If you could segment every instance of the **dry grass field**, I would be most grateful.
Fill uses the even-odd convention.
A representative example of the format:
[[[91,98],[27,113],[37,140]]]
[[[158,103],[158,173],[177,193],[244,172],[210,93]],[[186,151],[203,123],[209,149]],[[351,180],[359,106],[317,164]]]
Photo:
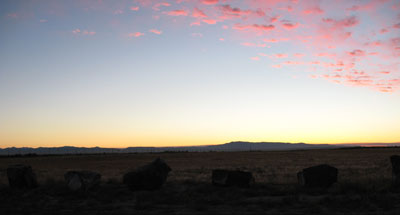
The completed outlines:
[[[389,159],[391,155],[400,154],[400,148],[357,148],[349,149],[309,150],[300,151],[238,152],[165,153],[80,155],[21,157],[0,157],[0,214],[144,214],[278,214],[400,214],[400,193],[398,189],[391,186],[391,165]],[[122,175],[129,170],[150,162],[157,157],[164,159],[172,169],[166,183],[161,190],[132,192],[121,183]],[[304,168],[323,163],[339,168],[338,183],[326,190],[316,189],[306,189],[297,185],[296,173]],[[249,188],[220,188],[211,185],[211,170],[216,168],[239,169],[253,172],[256,183]],[[68,190],[63,182],[63,174],[69,170],[92,170],[102,174],[102,183],[100,187],[86,193],[74,193]],[[6,169],[9,165],[18,163],[31,165],[37,176],[40,186],[30,191],[16,191],[8,188]]]

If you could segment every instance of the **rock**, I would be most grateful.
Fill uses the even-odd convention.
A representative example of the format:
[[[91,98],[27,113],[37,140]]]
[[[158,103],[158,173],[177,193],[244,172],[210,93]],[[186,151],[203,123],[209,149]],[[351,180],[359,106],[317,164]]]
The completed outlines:
[[[101,175],[98,173],[90,171],[69,171],[63,175],[67,184],[70,190],[74,191],[83,190],[81,191],[86,191],[91,189],[99,185],[100,183]]]
[[[251,172],[240,171],[238,170],[229,170],[217,169],[212,171],[212,184],[218,186],[233,186],[246,187],[250,185],[250,184],[254,182],[254,179]]]
[[[330,187],[333,183],[337,182],[338,169],[329,165],[325,164],[321,164],[323,165],[319,165],[303,169],[302,171],[297,174],[299,184],[306,187],[316,187],[325,188]]]
[[[31,167],[32,166],[30,166],[19,164],[7,167],[7,174],[10,187],[15,188],[24,189],[28,189],[37,187],[37,183],[36,176],[33,171]]]
[[[396,185],[400,185],[400,156],[398,155],[394,155],[390,157],[390,159],[392,166],[392,174],[393,184]]]
[[[131,190],[155,190],[160,188],[164,184],[171,169],[162,159],[158,158],[151,163],[144,166],[140,167],[133,171],[126,173],[123,177],[123,183],[129,186]]]

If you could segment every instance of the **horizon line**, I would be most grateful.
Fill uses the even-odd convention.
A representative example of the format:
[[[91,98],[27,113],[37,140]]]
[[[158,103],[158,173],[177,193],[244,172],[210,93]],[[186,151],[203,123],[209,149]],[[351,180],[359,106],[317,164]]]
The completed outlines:
[[[169,148],[190,147],[200,147],[215,146],[222,145],[235,142],[256,143],[276,143],[295,144],[299,144],[320,145],[346,145],[351,146],[351,145],[363,147],[361,146],[371,146],[369,147],[378,146],[384,146],[394,144],[400,144],[400,140],[399,142],[370,142],[348,143],[317,143],[295,142],[279,142],[273,141],[275,142],[259,141],[255,142],[245,141],[231,141],[229,142],[220,144],[202,145],[193,145],[171,146],[129,146],[121,148],[119,147],[107,147],[95,146],[91,147],[79,146],[67,145],[61,146],[45,147],[41,146],[35,147],[30,147],[26,146],[20,147],[15,147],[15,146],[3,148],[0,147],[0,149],[15,148],[30,148],[34,149],[41,148],[61,148],[65,147],[86,148],[94,148],[115,149],[140,148]]]

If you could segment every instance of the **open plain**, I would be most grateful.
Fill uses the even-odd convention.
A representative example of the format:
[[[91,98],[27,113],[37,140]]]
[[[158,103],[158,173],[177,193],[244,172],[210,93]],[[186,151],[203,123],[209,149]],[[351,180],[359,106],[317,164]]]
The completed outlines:
[[[332,214],[400,214],[400,190],[392,185],[390,155],[400,154],[400,148],[348,148],[340,149],[281,151],[217,152],[200,152],[116,154],[38,156],[0,157],[0,214],[54,214],[55,210],[59,214],[207,214]],[[172,169],[166,183],[159,191],[132,191],[122,184],[123,173],[150,162],[160,156]],[[304,168],[320,164],[329,164],[339,169],[338,182],[328,189],[307,189],[298,185],[296,173]],[[230,187],[216,187],[211,184],[211,170],[220,169],[238,169],[252,172],[256,183],[248,188]],[[15,190],[8,187],[6,168],[13,164],[26,164],[32,167],[37,176],[39,187],[31,190]],[[100,186],[87,192],[72,192],[66,187],[63,176],[68,170],[90,170],[100,173],[102,177]]]

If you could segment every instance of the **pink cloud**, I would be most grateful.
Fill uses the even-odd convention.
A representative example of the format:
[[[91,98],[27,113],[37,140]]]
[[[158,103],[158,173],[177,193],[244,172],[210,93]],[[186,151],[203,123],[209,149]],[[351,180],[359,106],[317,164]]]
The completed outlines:
[[[355,50],[354,50],[351,52],[347,52],[349,55],[354,56],[365,56],[365,51],[357,49]]]
[[[97,33],[93,31],[84,30],[83,33],[83,35],[94,35]]]
[[[324,9],[323,11],[320,7],[316,6],[315,7],[309,8],[303,11],[303,14],[309,15],[310,14],[322,14],[324,13]]]
[[[265,12],[260,9],[258,9],[255,11],[253,12],[258,16],[262,17],[266,15]]]
[[[44,19],[40,19],[39,22],[41,23],[45,23],[49,21],[45,19]]]
[[[196,7],[195,7],[192,14],[192,17],[199,18],[207,18],[207,15],[201,10]]]
[[[285,10],[289,12],[292,12],[293,10],[294,9],[290,6],[286,6],[286,7],[277,8],[280,10]]]
[[[400,45],[400,37],[394,37],[396,38],[391,38],[390,40],[392,45]]]
[[[167,12],[164,13],[170,16],[187,16],[188,14],[188,12],[184,10],[175,10]]]
[[[261,59],[257,56],[253,57],[252,57],[249,59],[256,61],[260,60]]]
[[[79,29],[75,29],[71,32],[74,34],[77,34],[81,32],[81,30]]]
[[[389,30],[385,28],[382,28],[380,31],[380,33],[384,34],[382,33],[387,33]]]
[[[156,29],[153,29],[149,30],[149,32],[160,35],[161,33],[162,35],[162,31]]]
[[[133,0],[136,2],[142,5],[143,6],[149,6],[154,3],[154,0]]]
[[[233,8],[229,5],[222,5],[218,7],[223,14],[224,15],[220,18],[227,19],[236,18],[248,15],[249,15],[253,12],[250,10],[243,10],[239,8]]]
[[[322,52],[324,53],[317,53],[316,56],[321,57],[325,57],[332,58],[336,57],[336,54],[332,53],[328,53]]]
[[[78,28],[73,30],[72,29],[72,33],[75,35],[78,35],[91,36],[95,35],[96,33],[95,31],[83,30],[82,30]]]
[[[128,36],[131,37],[139,37],[144,36],[144,33],[139,32],[135,32],[133,33],[129,33]]]
[[[139,7],[130,7],[130,10],[133,11],[138,11],[139,9]]]
[[[353,27],[359,24],[359,20],[354,16],[351,16],[340,20],[336,20],[329,18],[323,19],[324,24],[325,23],[329,23],[341,28],[342,27]]]
[[[351,11],[368,11],[375,10],[383,4],[387,2],[389,0],[372,0],[368,2],[367,3],[358,5],[354,5],[351,7],[346,9],[346,10]]]
[[[208,5],[213,5],[218,3],[218,0],[201,0],[202,3]]]
[[[363,45],[367,46],[372,47],[382,46],[384,44],[380,41],[376,41],[372,42],[368,42]]]
[[[219,38],[220,41],[225,41],[225,39],[223,38]]]
[[[298,58],[302,58],[301,57],[305,56],[305,54],[297,53],[295,53],[294,56]]]
[[[395,10],[399,10],[400,8],[400,2],[397,3],[393,5],[392,4],[392,9]]]
[[[242,46],[253,47],[266,47],[266,44],[260,43],[256,44],[258,43],[245,42],[241,43]]]
[[[400,29],[400,23],[396,23],[398,24],[394,24],[393,27],[393,28]]]
[[[298,27],[300,25],[298,23],[292,24],[294,23],[286,22],[282,24],[283,27],[288,30],[294,29]]]
[[[263,39],[264,42],[275,43],[279,42],[279,40],[277,39],[268,39],[267,38]]]
[[[287,62],[283,62],[287,65],[301,65],[305,63],[298,61],[285,61]]]
[[[189,25],[192,26],[200,26],[201,24],[202,23],[198,20],[193,22]]]
[[[160,11],[160,7],[162,6],[167,7],[171,6],[171,4],[166,2],[160,2],[162,3],[158,3],[153,6],[152,9],[156,11]]]
[[[203,19],[202,21],[208,24],[216,24],[217,22],[217,20],[211,19]]]
[[[245,25],[235,24],[233,27],[233,29],[238,30],[246,30],[250,29],[258,31],[269,31],[274,29],[276,27],[273,25],[260,25],[256,24],[250,25]]]
[[[286,58],[289,56],[286,54],[275,54],[274,56],[277,58]]]
[[[270,22],[272,23],[278,21],[278,20],[280,16],[274,16],[270,18]]]

